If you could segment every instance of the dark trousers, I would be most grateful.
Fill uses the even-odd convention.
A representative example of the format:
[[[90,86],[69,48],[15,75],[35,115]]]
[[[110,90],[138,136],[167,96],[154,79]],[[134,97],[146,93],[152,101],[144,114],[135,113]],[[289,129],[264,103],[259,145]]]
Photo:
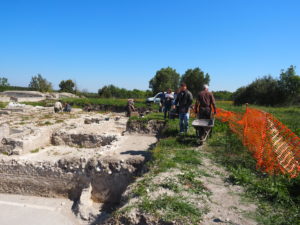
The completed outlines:
[[[164,105],[163,112],[164,110],[164,119],[168,118],[167,117],[167,114],[169,119],[169,114],[171,109],[171,105],[166,105],[168,104]]]
[[[56,108],[54,108],[54,112],[56,113],[60,112],[60,109]]]
[[[126,115],[127,117],[131,117],[132,111],[129,109],[127,109]]]
[[[212,119],[212,111],[210,107],[201,107],[199,108],[198,119]],[[209,131],[209,129],[213,129],[212,128],[204,127],[200,127],[198,131],[199,133],[200,138],[202,141],[203,137],[204,139],[205,133]],[[212,130],[211,131],[212,133]]]
[[[198,115],[198,119],[211,119],[212,117],[212,112],[210,107],[200,107]]]

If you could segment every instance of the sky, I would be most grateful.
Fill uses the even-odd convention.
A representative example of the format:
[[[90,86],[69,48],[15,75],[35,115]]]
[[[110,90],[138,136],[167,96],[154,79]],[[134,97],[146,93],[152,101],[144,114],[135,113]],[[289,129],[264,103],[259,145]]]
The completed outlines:
[[[211,76],[210,90],[226,90],[233,91],[257,78],[270,74],[277,78],[281,70],[292,65],[296,66],[296,71],[300,74],[300,0],[131,0],[0,0],[0,77],[7,77],[11,85],[28,86],[31,77],[39,73],[53,84],[56,89],[61,80],[72,79],[76,81],[80,89],[85,89],[91,92],[95,92],[104,85],[111,84],[130,89],[148,89],[149,81],[159,69],[170,66],[182,75],[187,69],[198,67]]]

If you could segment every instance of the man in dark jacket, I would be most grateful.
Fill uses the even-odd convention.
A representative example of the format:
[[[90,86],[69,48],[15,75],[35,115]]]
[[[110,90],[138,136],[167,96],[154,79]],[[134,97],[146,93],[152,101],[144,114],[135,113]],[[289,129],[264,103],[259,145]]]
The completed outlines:
[[[179,113],[179,118],[180,124],[179,122],[180,128],[180,133],[187,132],[188,128],[189,116],[189,111],[193,101],[193,97],[190,91],[186,89],[188,88],[187,87],[185,83],[182,83],[180,87],[180,91],[177,96],[175,102],[174,109],[177,105]]]

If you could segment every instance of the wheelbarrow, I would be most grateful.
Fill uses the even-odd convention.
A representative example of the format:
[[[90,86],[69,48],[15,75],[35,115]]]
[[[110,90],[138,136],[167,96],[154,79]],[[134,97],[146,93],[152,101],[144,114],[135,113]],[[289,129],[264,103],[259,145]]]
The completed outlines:
[[[212,130],[212,129],[214,126],[214,118],[210,119],[197,119],[192,122],[192,126],[195,128],[196,132],[197,139],[198,137],[199,139],[199,144],[202,145],[207,139],[210,134],[211,136]]]

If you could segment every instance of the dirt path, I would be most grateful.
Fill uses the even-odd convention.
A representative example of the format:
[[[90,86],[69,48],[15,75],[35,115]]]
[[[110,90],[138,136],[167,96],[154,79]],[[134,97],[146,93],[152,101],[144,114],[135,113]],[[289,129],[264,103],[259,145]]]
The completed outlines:
[[[214,162],[205,155],[203,158],[203,163],[200,168],[207,172],[211,176],[203,176],[199,179],[203,182],[204,186],[208,188],[211,193],[210,200],[208,204],[209,212],[204,216],[201,224],[205,225],[220,224],[249,225],[253,225],[257,224],[255,221],[245,216],[245,214],[256,210],[256,206],[254,204],[242,202],[240,195],[245,191],[241,186],[235,185],[231,185],[225,181],[225,178],[228,177],[228,172]],[[205,145],[198,150],[211,154],[205,150]]]

